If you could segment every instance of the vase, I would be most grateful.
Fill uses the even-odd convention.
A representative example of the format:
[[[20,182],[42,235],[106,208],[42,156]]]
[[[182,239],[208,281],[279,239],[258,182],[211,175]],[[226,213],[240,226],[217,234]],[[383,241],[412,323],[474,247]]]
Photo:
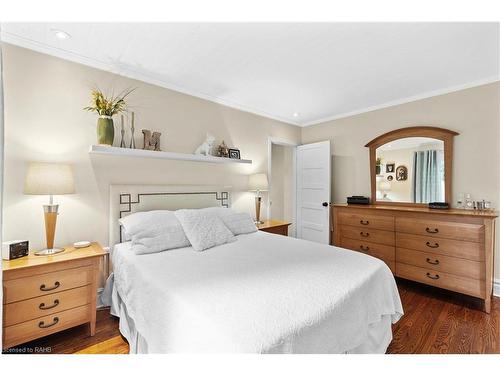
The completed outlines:
[[[107,145],[112,146],[114,139],[114,125],[113,120],[111,116],[99,116],[97,123],[97,136],[99,145]]]
[[[380,165],[376,165],[376,175],[379,175],[381,172],[381,167]]]

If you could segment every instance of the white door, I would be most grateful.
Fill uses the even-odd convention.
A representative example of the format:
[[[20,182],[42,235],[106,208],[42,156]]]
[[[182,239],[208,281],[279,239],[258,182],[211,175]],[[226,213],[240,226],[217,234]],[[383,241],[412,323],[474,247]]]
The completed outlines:
[[[298,238],[326,244],[330,244],[330,219],[329,208],[331,192],[330,145],[329,141],[321,142],[297,146],[297,224],[296,229]]]

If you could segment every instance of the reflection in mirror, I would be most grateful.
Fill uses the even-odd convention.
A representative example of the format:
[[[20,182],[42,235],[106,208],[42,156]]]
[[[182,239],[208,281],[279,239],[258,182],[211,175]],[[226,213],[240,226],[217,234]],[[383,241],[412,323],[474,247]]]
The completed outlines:
[[[409,137],[397,139],[380,146],[376,149],[376,193],[377,201],[386,201],[412,203],[444,202],[445,198],[444,142],[438,139],[422,137]]]

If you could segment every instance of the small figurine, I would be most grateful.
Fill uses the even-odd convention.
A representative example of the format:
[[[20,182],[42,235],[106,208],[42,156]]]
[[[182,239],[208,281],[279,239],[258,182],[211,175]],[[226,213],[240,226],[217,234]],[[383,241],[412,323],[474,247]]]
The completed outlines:
[[[160,146],[160,139],[161,133],[157,132],[153,132],[152,134],[150,130],[143,129],[142,132],[144,136],[144,145],[143,149],[146,150],[161,151]]]
[[[212,155],[212,151],[215,140],[215,138],[212,134],[208,133],[207,132],[207,136],[205,142],[200,145],[195,151],[194,154],[199,155],[203,155],[208,156]]]
[[[229,157],[229,150],[223,139],[223,141],[218,147],[217,155],[220,157]]]

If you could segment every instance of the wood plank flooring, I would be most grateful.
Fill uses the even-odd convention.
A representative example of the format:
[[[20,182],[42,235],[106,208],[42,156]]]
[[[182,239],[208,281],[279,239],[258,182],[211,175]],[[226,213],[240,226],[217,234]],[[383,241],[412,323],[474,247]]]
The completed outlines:
[[[388,353],[400,354],[421,353],[449,353],[458,354],[481,353],[500,353],[500,298],[493,297],[491,315],[481,311],[482,306],[481,301],[474,298],[403,280],[397,279],[398,285],[405,313],[401,320],[393,326],[394,339],[388,349]],[[128,345],[118,332],[118,320],[110,315],[108,309],[98,311],[95,337],[88,337],[86,326],[81,326],[28,343],[15,348],[11,352],[50,348],[50,353],[105,354],[128,354]]]

